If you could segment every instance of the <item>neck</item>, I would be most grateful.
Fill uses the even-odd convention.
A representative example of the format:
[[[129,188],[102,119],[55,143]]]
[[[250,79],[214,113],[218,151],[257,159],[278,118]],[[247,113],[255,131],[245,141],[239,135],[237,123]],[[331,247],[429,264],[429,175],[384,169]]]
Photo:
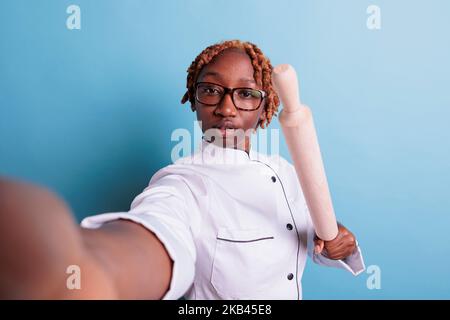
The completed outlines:
[[[206,141],[210,143],[213,143],[218,146],[225,148],[231,148],[240,150],[245,151],[249,156],[251,145],[249,136],[245,138],[245,141],[239,142],[233,141],[236,143],[231,144],[231,143],[224,140],[217,141],[217,143],[214,142],[214,139],[210,140],[207,137],[203,136],[202,138]]]

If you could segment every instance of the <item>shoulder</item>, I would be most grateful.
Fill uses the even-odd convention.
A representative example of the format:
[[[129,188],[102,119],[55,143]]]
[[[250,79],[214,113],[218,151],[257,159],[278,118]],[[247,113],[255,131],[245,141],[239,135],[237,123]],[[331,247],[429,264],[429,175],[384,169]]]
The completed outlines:
[[[168,165],[156,171],[151,178],[148,187],[157,186],[170,186],[187,190],[196,195],[206,195],[207,188],[205,180],[198,170],[196,170],[196,166],[193,165],[185,158],[180,159],[173,164]]]

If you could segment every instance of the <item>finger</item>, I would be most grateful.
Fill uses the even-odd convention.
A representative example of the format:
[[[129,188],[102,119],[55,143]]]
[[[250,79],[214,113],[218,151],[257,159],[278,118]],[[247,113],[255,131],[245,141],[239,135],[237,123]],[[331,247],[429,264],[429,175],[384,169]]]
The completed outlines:
[[[328,242],[325,243],[325,248],[333,251],[338,250],[344,247],[349,246],[355,246],[355,242],[356,243],[354,238],[352,235],[348,235],[343,237],[338,241]]]
[[[345,256],[345,252],[342,250],[331,252],[327,251],[328,253],[327,257],[333,260],[340,260],[344,258]]]
[[[325,243],[322,239],[317,239],[319,238],[315,239],[315,248],[314,250],[316,254],[320,254],[323,250]]]
[[[326,245],[330,247],[334,247],[338,245],[342,242],[345,237],[341,234],[338,234],[338,236],[332,240],[328,241],[326,241]]]
[[[337,259],[342,256],[345,251],[346,251],[347,247],[346,245],[341,245],[333,247],[330,247],[327,245],[326,244],[324,249],[327,253],[327,256],[333,259]]]
[[[335,244],[331,245],[327,243],[324,244],[325,249],[331,252],[335,252],[342,249],[348,245],[344,242],[342,242]]]
[[[353,253],[354,248],[350,246],[345,246],[337,250],[331,252],[327,252],[329,253],[328,255],[331,259],[338,260],[344,259],[349,256]]]

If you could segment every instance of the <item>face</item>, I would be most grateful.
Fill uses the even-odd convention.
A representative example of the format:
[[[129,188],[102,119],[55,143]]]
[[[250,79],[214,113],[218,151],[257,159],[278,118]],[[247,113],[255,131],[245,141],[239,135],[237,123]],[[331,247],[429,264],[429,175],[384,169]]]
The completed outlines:
[[[265,99],[262,100],[260,107],[256,110],[250,111],[237,109],[230,94],[225,94],[221,102],[214,106],[210,106],[204,105],[196,100],[193,108],[197,114],[197,119],[201,124],[203,133],[208,137],[208,132],[214,135],[214,143],[224,147],[231,147],[244,150],[248,153],[250,149],[250,143],[251,133],[257,129],[259,121],[264,119],[265,115],[264,109],[265,103]],[[208,82],[218,84],[224,87],[231,88],[250,88],[262,90],[261,86],[257,84],[254,78],[254,71],[250,58],[245,51],[238,49],[227,49],[222,52],[203,68],[198,77],[197,82]],[[234,128],[234,130],[224,130],[229,127]]]

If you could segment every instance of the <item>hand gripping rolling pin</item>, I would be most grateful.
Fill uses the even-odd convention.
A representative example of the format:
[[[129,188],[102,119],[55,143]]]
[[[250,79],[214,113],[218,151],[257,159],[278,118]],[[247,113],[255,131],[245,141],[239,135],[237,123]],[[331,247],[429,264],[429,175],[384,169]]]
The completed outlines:
[[[321,239],[327,241],[334,239],[338,233],[337,224],[329,190],[326,176],[312,116],[310,109],[306,106],[301,104],[299,94],[298,82],[296,73],[293,67],[288,64],[277,65],[273,70],[272,77],[273,83],[283,105],[283,108],[279,115],[279,119],[282,129],[295,169],[307,203],[317,236]]]

